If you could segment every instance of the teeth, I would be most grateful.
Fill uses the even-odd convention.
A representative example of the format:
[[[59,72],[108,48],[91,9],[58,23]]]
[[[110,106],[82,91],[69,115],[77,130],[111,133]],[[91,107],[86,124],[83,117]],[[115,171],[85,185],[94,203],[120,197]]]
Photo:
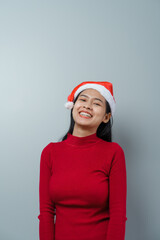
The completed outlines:
[[[80,115],[87,116],[91,117],[91,115],[84,112],[81,112]]]

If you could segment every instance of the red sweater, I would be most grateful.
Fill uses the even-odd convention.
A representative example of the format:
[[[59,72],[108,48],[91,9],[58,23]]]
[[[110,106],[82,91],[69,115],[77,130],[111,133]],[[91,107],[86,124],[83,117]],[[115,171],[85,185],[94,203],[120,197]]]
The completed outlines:
[[[51,142],[42,150],[40,162],[39,200],[39,205],[40,213],[38,217],[39,221],[39,234],[40,240],[125,240],[126,213],[127,181],[125,158],[124,151],[118,143],[114,142],[107,142],[97,137],[96,133],[83,137],[78,137],[68,133],[66,140],[59,142]]]

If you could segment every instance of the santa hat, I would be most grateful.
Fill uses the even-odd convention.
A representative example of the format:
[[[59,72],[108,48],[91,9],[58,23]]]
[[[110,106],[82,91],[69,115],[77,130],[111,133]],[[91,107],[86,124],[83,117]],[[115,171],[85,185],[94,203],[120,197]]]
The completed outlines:
[[[63,105],[68,109],[72,109],[74,104],[73,102],[74,100],[80,92],[86,89],[91,88],[96,90],[100,92],[103,97],[107,100],[110,106],[111,110],[112,117],[114,114],[115,110],[115,106],[116,102],[114,97],[113,94],[113,87],[112,83],[104,81],[103,82],[91,81],[86,81],[81,83],[74,88],[71,93],[68,97],[67,99],[68,101]]]

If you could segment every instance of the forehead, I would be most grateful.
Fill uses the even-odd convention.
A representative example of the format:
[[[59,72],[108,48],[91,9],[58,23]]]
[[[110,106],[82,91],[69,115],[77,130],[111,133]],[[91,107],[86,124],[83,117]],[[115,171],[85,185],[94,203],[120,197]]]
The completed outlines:
[[[104,102],[105,102],[105,98],[102,96],[100,92],[95,89],[89,88],[90,89],[86,89],[82,91],[79,95],[79,96],[83,95],[87,95],[89,97],[94,98],[98,98],[102,100]]]

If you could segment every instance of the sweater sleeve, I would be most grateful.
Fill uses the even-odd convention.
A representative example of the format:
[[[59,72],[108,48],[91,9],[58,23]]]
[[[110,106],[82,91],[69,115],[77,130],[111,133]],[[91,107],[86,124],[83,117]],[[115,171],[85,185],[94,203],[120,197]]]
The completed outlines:
[[[39,207],[40,213],[38,217],[39,221],[39,239],[42,240],[53,240],[55,239],[54,234],[55,230],[54,229],[55,226],[54,221],[54,214],[55,214],[54,210],[54,205],[50,197],[49,190],[49,183],[51,175],[51,171],[50,154],[49,150],[50,150],[51,143],[50,142],[42,151],[40,161],[40,165],[39,184]]]
[[[124,152],[120,145],[118,145],[118,148],[115,153],[114,157],[113,157],[109,175],[109,208],[110,218],[108,228],[107,236],[106,240],[124,240],[125,238],[125,230],[127,217],[126,216],[126,210],[127,190],[127,177],[126,168],[125,157]]]

